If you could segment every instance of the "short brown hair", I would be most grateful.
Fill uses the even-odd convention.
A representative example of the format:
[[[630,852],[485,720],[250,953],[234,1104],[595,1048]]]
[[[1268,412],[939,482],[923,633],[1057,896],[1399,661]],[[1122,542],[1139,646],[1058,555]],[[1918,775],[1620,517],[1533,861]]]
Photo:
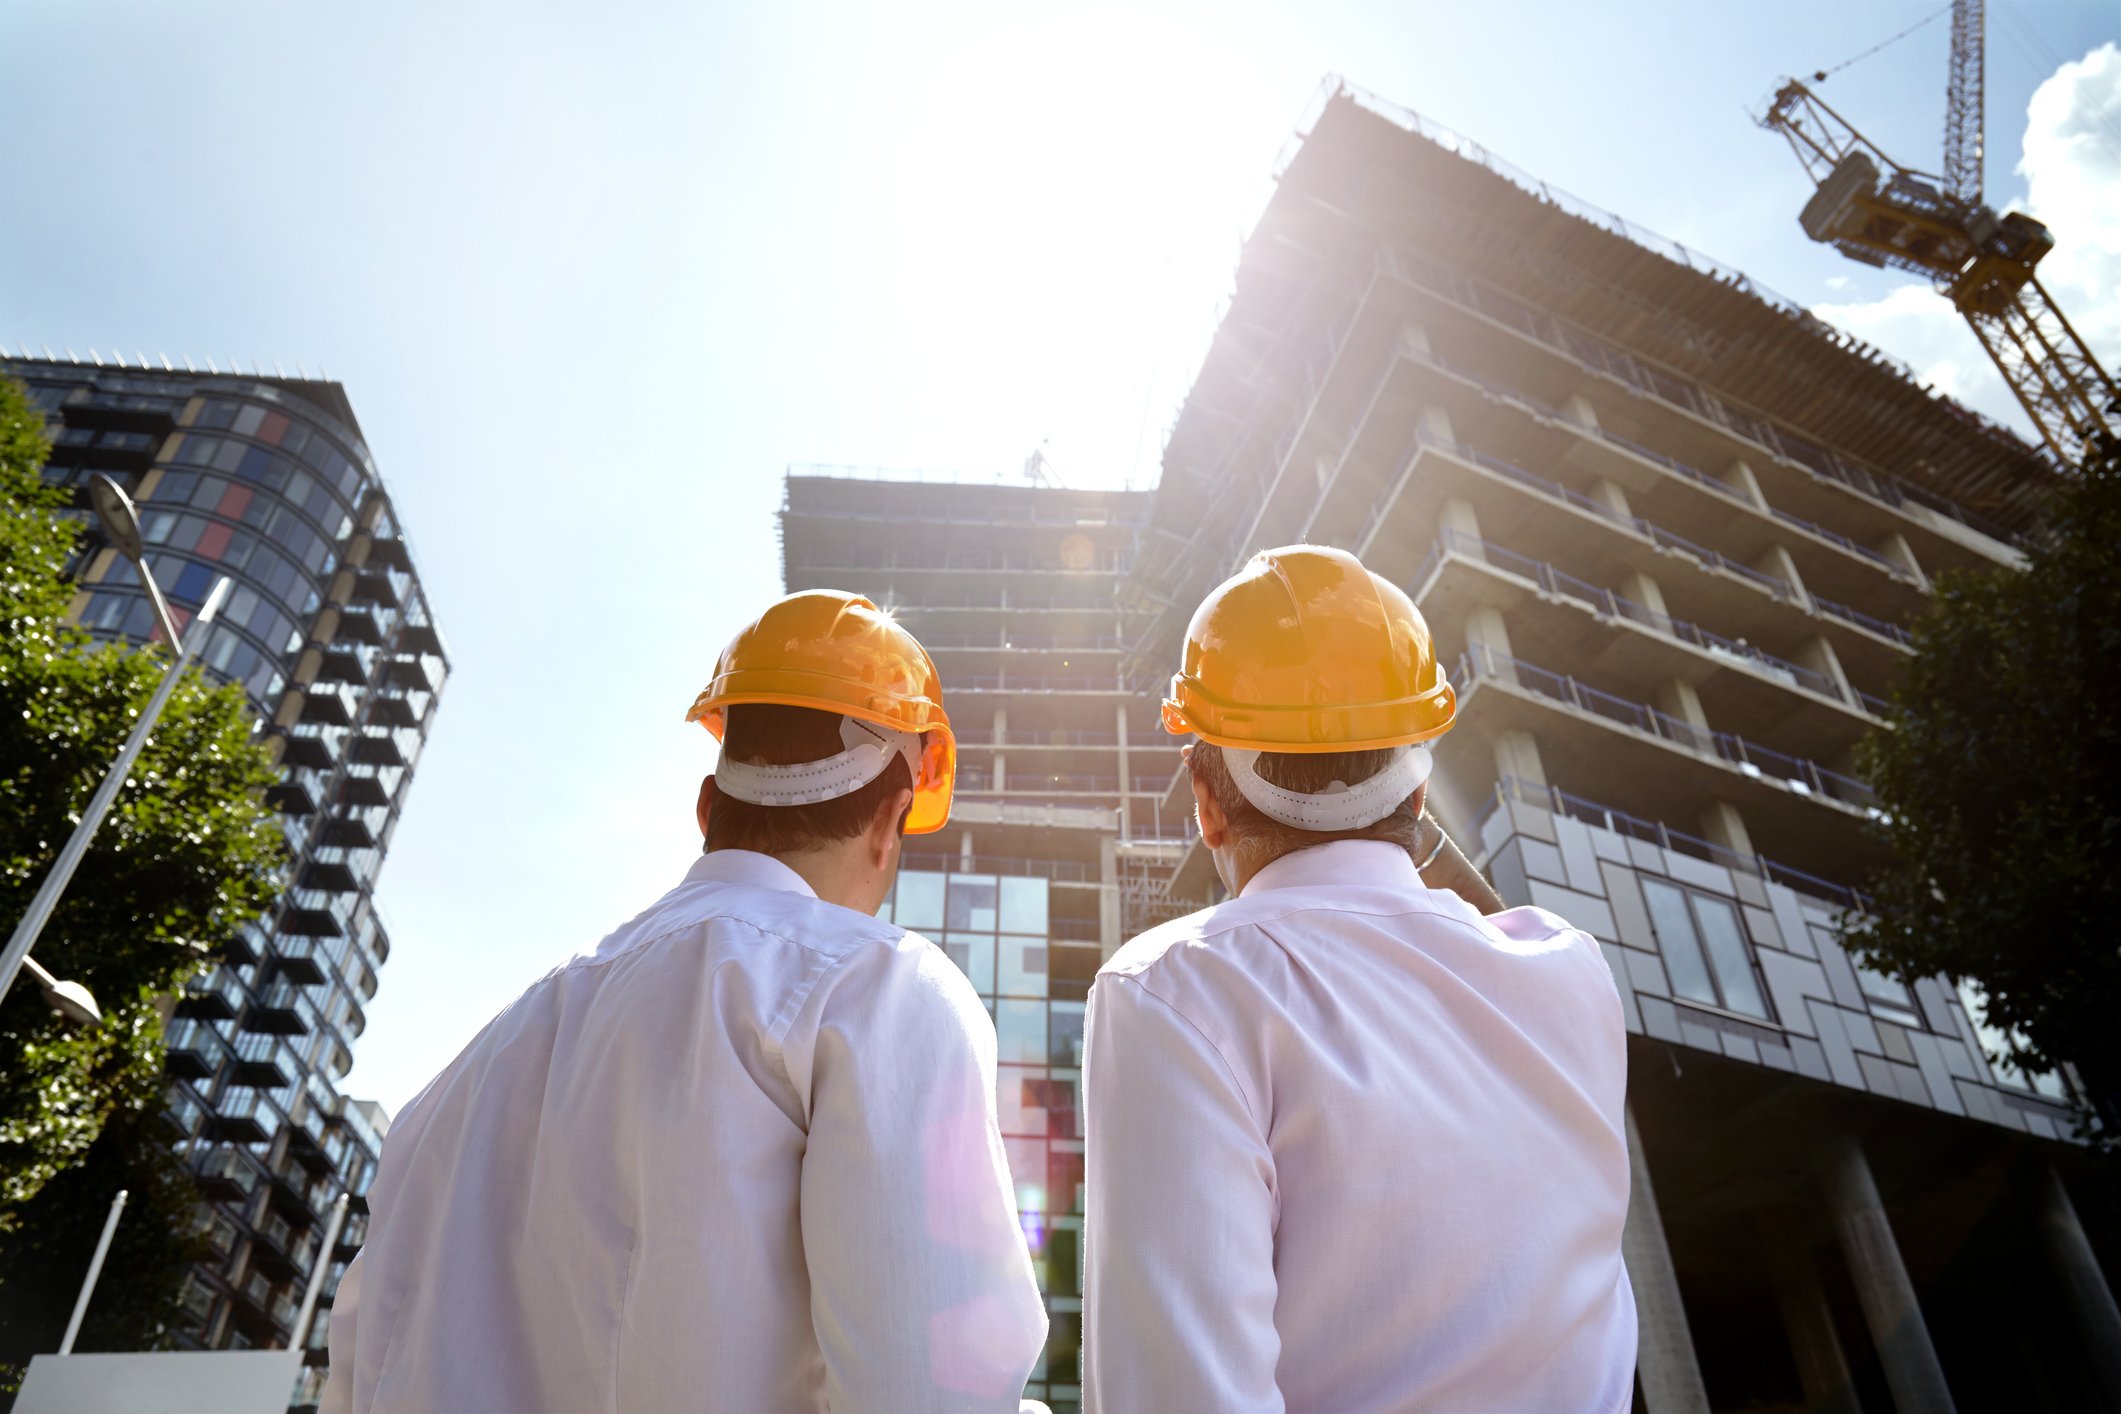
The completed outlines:
[[[913,782],[904,758],[895,754],[880,776],[846,796],[813,804],[793,806],[761,806],[717,791],[707,824],[705,851],[736,849],[779,855],[859,836],[867,829],[880,805],[898,791],[912,788]],[[729,707],[722,745],[723,756],[751,764],[792,765],[825,759],[847,750],[841,738],[841,715],[814,709],[766,704],[740,704]],[[907,814],[902,813],[898,827],[903,834]]]
[[[1200,781],[1225,815],[1240,870],[1248,875],[1283,855],[1312,846],[1340,840],[1371,840],[1398,844],[1412,855],[1423,832],[1411,793],[1392,813],[1370,825],[1342,831],[1314,831],[1292,827],[1263,814],[1238,790],[1220,746],[1197,742],[1187,758],[1193,779]],[[1321,792],[1336,780],[1355,785],[1382,771],[1395,757],[1392,748],[1340,753],[1263,753],[1255,764],[1258,776],[1285,789],[1307,794]]]

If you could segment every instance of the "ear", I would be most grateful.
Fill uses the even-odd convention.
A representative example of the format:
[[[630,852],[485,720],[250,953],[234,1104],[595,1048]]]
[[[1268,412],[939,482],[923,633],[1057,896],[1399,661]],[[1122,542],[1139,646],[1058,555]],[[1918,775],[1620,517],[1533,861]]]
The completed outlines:
[[[1204,782],[1197,777],[1189,777],[1196,805],[1196,814],[1203,843],[1211,851],[1222,847],[1227,838],[1227,818],[1221,806],[1215,799]]]
[[[1409,799],[1413,813],[1418,820],[1425,810],[1429,782],[1425,781],[1418,787]]]
[[[866,851],[872,865],[881,870],[889,867],[902,837],[902,826],[915,797],[911,789],[901,788],[883,800],[872,817],[864,837]]]
[[[709,774],[702,780],[696,803],[696,820],[703,839],[703,847],[707,837],[710,815],[716,795],[716,786],[714,774]]]

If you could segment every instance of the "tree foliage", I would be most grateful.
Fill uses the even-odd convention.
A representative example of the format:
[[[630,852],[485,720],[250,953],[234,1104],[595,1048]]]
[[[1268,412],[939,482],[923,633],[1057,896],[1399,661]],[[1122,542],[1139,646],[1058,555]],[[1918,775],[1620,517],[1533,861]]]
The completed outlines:
[[[1889,728],[1865,742],[1865,767],[1879,794],[1894,863],[1873,881],[1878,910],[1850,934],[1850,942],[1875,965],[1907,978],[1942,973],[1974,982],[1985,995],[1986,1021],[2008,1037],[2006,1062],[2033,1074],[2073,1064],[2084,1084],[2083,1107],[2109,1142],[2121,1126],[2121,1029],[2113,1021],[2121,996],[2121,949],[2112,930],[2121,896],[2121,579],[2121,461],[2101,455],[2054,498],[2023,569],[1959,574],[1941,581],[1933,609],[1915,629],[1915,655],[1894,696]]]
[[[0,1332],[0,1362],[20,1358],[57,1337],[115,1186],[133,1190],[120,1248],[134,1270],[108,1269],[106,1285],[125,1288],[137,1319],[104,1327],[117,1346],[150,1341],[173,1314],[193,1202],[162,1124],[162,1033],[173,995],[274,900],[284,851],[261,792],[275,777],[239,686],[212,687],[194,671],[177,690],[33,953],[52,972],[88,986],[106,1014],[103,1025],[75,1029],[53,1013],[25,973],[0,1006]],[[12,931],[168,665],[166,650],[99,646],[65,619],[76,588],[64,577],[78,528],[60,514],[65,494],[44,486],[42,421],[19,386],[0,378],[0,862],[0,926]]]

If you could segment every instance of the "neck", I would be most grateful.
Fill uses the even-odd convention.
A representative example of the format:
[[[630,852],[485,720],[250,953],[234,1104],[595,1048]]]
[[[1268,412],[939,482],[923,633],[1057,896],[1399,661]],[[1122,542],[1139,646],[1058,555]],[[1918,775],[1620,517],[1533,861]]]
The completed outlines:
[[[890,876],[870,868],[858,841],[844,841],[828,847],[789,852],[774,856],[799,876],[821,900],[866,913],[874,913],[889,890]]]

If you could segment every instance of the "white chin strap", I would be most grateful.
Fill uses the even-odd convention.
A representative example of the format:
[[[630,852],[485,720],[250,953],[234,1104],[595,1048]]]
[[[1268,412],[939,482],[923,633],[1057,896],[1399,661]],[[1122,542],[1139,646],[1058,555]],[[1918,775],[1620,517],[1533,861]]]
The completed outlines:
[[[1434,759],[1426,744],[1400,746],[1383,770],[1352,786],[1336,780],[1319,793],[1309,794],[1288,790],[1259,777],[1256,766],[1262,751],[1224,748],[1223,755],[1238,791],[1262,814],[1285,825],[1309,831],[1332,832],[1362,828],[1386,818],[1427,781]]]
[[[923,744],[919,734],[899,731],[850,717],[842,717],[841,740],[848,750],[823,760],[789,765],[742,763],[724,753],[715,772],[716,790],[735,799],[760,806],[779,807],[815,804],[849,795],[878,778],[894,757],[903,757],[909,769],[909,784],[919,784]]]

